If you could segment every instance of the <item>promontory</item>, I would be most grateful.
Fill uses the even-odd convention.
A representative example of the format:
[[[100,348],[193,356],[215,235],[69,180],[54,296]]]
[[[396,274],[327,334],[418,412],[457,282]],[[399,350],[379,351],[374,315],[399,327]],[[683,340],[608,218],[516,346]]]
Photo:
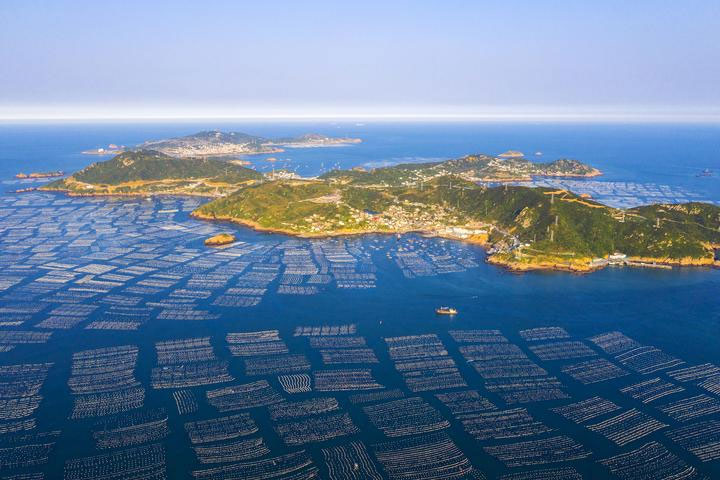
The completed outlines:
[[[442,162],[407,164],[371,170],[334,170],[315,178],[293,179],[270,179],[251,169],[221,161],[201,158],[176,158],[154,151],[124,152],[107,162],[96,163],[66,178],[49,184],[42,189],[65,191],[73,195],[188,194],[208,196],[211,200],[191,214],[197,218],[230,221],[262,230],[307,237],[355,234],[419,232],[483,244],[488,252],[488,261],[515,270],[551,269],[584,272],[601,268],[610,263],[647,266],[678,265],[720,266],[715,256],[720,244],[720,207],[707,203],[657,204],[627,209],[613,208],[565,190],[516,186],[494,182],[538,176],[594,176],[601,172],[578,161],[564,159],[546,163],[532,162],[520,157],[503,158],[487,155],[471,155]]]

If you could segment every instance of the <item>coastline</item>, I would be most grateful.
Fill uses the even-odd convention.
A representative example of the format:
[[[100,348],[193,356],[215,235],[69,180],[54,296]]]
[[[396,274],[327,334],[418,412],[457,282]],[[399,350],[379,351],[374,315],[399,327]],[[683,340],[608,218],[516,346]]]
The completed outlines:
[[[524,182],[531,182],[536,179],[549,178],[592,178],[602,176],[603,172],[597,169],[593,169],[593,172],[585,174],[573,174],[569,173],[565,174],[531,174],[521,177],[505,177],[501,178],[493,177],[473,177],[471,181],[489,183],[501,183]]]
[[[227,222],[247,227],[259,232],[277,234],[306,239],[312,239],[367,235],[399,235],[413,233],[452,240],[480,246],[487,251],[490,246],[486,238],[475,235],[463,238],[431,230],[414,229],[400,230],[386,230],[374,229],[358,231],[354,230],[337,230],[321,232],[299,232],[288,229],[265,227],[254,221],[228,216],[219,216],[203,214],[195,210],[188,215],[192,218],[213,222]],[[559,261],[545,260],[520,262],[496,253],[486,255],[486,262],[515,273],[521,273],[537,271],[555,271],[582,274],[592,273],[607,268],[608,264],[593,265],[591,257],[583,257],[570,261]],[[720,268],[720,261],[709,255],[701,258],[687,257],[680,258],[628,256],[624,266],[639,268],[665,267],[701,267]],[[180,196],[214,198],[212,195],[196,193],[164,192],[146,193],[77,193],[65,189],[40,187],[36,190],[61,193],[74,197],[140,197],[163,196]],[[708,249],[709,253],[720,247],[720,245],[709,244]]]
[[[279,234],[298,238],[309,239],[327,238],[347,236],[355,236],[373,234],[389,234],[422,233],[418,230],[396,231],[384,230],[365,230],[361,231],[347,230],[338,230],[327,232],[316,233],[310,232],[298,232],[287,229],[265,227],[251,220],[241,219],[234,217],[208,215],[194,211],[190,213],[190,217],[201,220],[227,222],[240,225],[251,228],[256,231],[266,233]]]
[[[146,192],[142,193],[138,192],[130,193],[85,193],[75,192],[67,189],[39,187],[35,191],[52,192],[61,193],[71,197],[143,197],[164,196],[187,197],[219,198],[211,194],[186,192]]]
[[[587,274],[604,269],[607,265],[597,266],[591,265],[590,260],[592,259],[587,258],[587,263],[581,262],[558,262],[548,261],[526,262],[518,262],[503,258],[498,254],[487,256],[487,263],[501,267],[513,273],[523,273],[537,271],[556,271],[580,274]]]
[[[714,260],[714,258],[707,257],[699,258],[688,257],[678,258],[677,259],[668,257],[663,258],[643,257],[635,257],[631,256],[627,258],[628,262],[637,264],[631,266],[647,266],[653,264],[683,267],[720,267],[720,260]]]
[[[148,144],[142,144],[134,148],[153,149],[170,156],[179,158],[188,157],[215,157],[238,156],[263,155],[282,153],[289,149],[319,148],[332,147],[348,147],[362,142],[362,139],[343,139],[346,141],[338,142],[330,142],[324,143],[320,142],[296,143],[266,143],[256,150],[247,150],[242,147],[225,146],[225,150],[219,149],[206,152],[193,149],[185,149],[182,147],[167,147],[153,148],[152,143]],[[82,154],[97,155],[113,155],[125,152],[131,150],[126,150],[108,153],[109,152],[96,152],[92,150],[81,151]]]
[[[345,230],[340,230],[318,233],[306,233],[298,232],[287,229],[265,227],[254,221],[227,216],[222,217],[204,214],[193,211],[190,216],[199,220],[227,222],[244,226],[259,232],[278,234],[307,239],[328,238],[377,234],[398,235],[414,233],[457,241],[480,246],[487,252],[489,246],[486,239],[472,236],[464,238],[427,230],[410,229],[406,230],[365,230],[361,231]],[[511,272],[520,273],[536,271],[556,271],[580,274],[586,274],[601,270],[610,265],[593,265],[591,257],[583,257],[571,262],[552,261],[520,262],[505,259],[499,254],[489,254],[486,258],[487,263],[503,268]],[[691,267],[709,267],[720,268],[720,261],[708,257],[700,258],[687,257],[682,259],[641,257],[628,257],[628,262],[625,266],[637,268],[647,268],[656,265]]]
[[[153,149],[152,146],[145,146],[144,148],[157,151],[166,155],[177,158],[188,158],[207,157],[212,158],[216,157],[239,156],[260,155],[280,153],[286,152],[285,150],[279,147],[266,149],[261,151],[233,151],[211,152],[204,152],[192,150],[190,151],[177,150],[172,148],[165,148]]]
[[[613,265],[608,263],[597,265],[591,263],[592,259],[588,257],[574,262],[556,262],[548,260],[521,262],[510,260],[496,254],[488,257],[487,262],[504,268],[513,272],[520,273],[534,271],[562,271],[580,274],[591,273],[612,266],[639,268],[649,268],[670,269],[674,267],[693,267],[720,268],[720,261],[710,257],[697,258],[687,257],[677,259],[668,257],[642,257],[628,256],[624,264]]]

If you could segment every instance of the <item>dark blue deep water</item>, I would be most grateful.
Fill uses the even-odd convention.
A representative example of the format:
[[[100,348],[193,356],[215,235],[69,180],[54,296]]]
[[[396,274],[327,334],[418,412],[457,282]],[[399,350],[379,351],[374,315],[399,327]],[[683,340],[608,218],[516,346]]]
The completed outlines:
[[[542,160],[575,157],[604,171],[593,191],[615,181],[607,198],[629,201],[642,185],[643,192],[659,192],[670,198],[720,202],[720,127],[695,125],[341,124],[102,124],[0,125],[0,366],[0,477],[21,474],[50,479],[131,478],[372,478],[368,471],[386,478],[492,478],[527,472],[515,478],[616,478],[665,478],[720,478],[720,367],[720,269],[654,270],[612,268],[584,276],[561,273],[512,274],[484,263],[484,252],[477,247],[415,235],[362,237],[307,241],[192,220],[188,213],[204,200],[196,198],[81,199],[41,193],[11,194],[6,192],[29,184],[12,178],[17,171],[75,170],[101,158],[79,154],[84,149],[187,134],[203,129],[231,129],[264,136],[286,136],[310,132],[361,137],[364,143],[352,147],[293,150],[277,155],[286,167],[308,176],[333,167],[372,166],[450,158],[476,152],[496,154],[509,149],[543,153]],[[191,443],[185,424],[247,413],[258,431]],[[598,396],[616,405],[584,421],[573,421],[553,410]],[[279,338],[244,356],[232,355],[235,333],[274,331]],[[406,454],[427,443],[441,468],[434,477]],[[343,370],[360,370],[382,388],[357,390],[342,381]],[[225,249],[205,249],[202,239],[228,229],[235,232],[239,242]],[[495,409],[449,406],[447,394],[483,396]],[[312,392],[287,392],[280,375],[310,375]],[[220,389],[266,380],[261,400],[248,393],[221,396]],[[329,396],[338,401],[333,410],[315,415],[302,409]],[[234,453],[201,464],[200,453],[217,446]],[[625,388],[646,392],[655,385],[666,394],[646,402]],[[309,326],[327,326],[332,334],[312,337],[297,334]],[[434,309],[443,304],[459,309],[457,317],[436,316]],[[166,356],[160,342],[199,339],[194,345],[180,343]],[[172,394],[194,399],[195,407],[182,412]],[[367,456],[366,463],[340,455],[351,447]],[[362,403],[354,394],[394,391]],[[265,448],[255,452],[241,441],[260,439]],[[218,408],[217,397],[232,399],[229,412]],[[406,419],[411,405],[423,405],[414,421]],[[249,157],[259,170],[272,168],[260,157]],[[573,447],[554,453],[544,440],[556,447],[566,440]],[[522,441],[521,452],[498,458]],[[395,471],[384,451],[389,450],[399,466]],[[387,414],[375,406],[394,401]],[[337,326],[350,327],[350,334],[337,335]],[[341,379],[336,385],[322,386],[328,377]],[[389,350],[400,342],[417,348]],[[354,363],[333,363],[332,359],[350,357]],[[565,358],[550,359],[544,347]],[[114,356],[106,348],[127,347]],[[541,336],[540,327],[559,327]],[[252,371],[260,363],[270,370]],[[203,385],[183,384],[193,378]],[[586,404],[575,411],[592,412]]]

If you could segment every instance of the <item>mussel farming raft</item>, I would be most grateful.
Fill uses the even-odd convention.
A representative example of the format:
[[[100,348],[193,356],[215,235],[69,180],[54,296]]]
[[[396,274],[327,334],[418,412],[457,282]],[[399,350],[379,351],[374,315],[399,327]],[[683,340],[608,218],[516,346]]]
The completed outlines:
[[[264,456],[270,452],[269,448],[265,445],[264,441],[260,436],[246,439],[226,442],[205,446],[199,446],[193,447],[199,462],[203,464],[207,464],[230,463],[255,459]]]
[[[151,382],[154,389],[177,388],[184,388],[228,382],[235,379],[228,372],[228,362],[217,360],[209,337],[204,337],[158,342],[155,346],[159,365],[151,370]]]
[[[390,479],[404,480],[402,479],[419,480],[430,478],[439,480],[444,479],[464,479],[479,478],[474,476],[475,470],[467,458],[447,434],[442,431],[429,434],[409,437],[373,445],[373,452]]]
[[[688,465],[681,459],[669,451],[661,444],[657,442],[650,442],[634,450],[598,461],[618,478],[624,480],[689,479],[687,480],[701,479],[694,467]]]
[[[462,424],[466,431],[477,440],[500,439],[505,439],[526,437],[538,435],[552,431],[552,429],[541,422],[536,420],[523,408],[517,408],[506,410],[496,410],[479,413],[462,415]]]
[[[206,392],[208,403],[218,409],[218,411],[223,412],[260,407],[282,402],[284,398],[265,380],[258,380],[260,381],[226,387],[214,390],[210,390]]]
[[[311,377],[307,374],[293,374],[289,375],[279,375],[278,380],[283,389],[288,393],[306,393],[312,391],[311,384]]]
[[[439,338],[434,334],[385,338],[389,355],[393,361],[396,369],[403,377],[408,388],[414,392],[430,391],[463,387],[467,387],[467,384],[457,368],[454,361]]]
[[[285,402],[269,405],[268,409],[271,419],[275,421],[280,420],[284,420],[298,418],[325,413],[332,412],[340,409],[340,405],[337,399],[333,397],[319,397],[293,402]]]
[[[334,392],[358,390],[366,390],[381,389],[385,387],[378,383],[373,376],[370,369],[339,369],[335,370],[318,370],[314,372],[314,387],[316,391],[323,392]]]
[[[318,478],[318,469],[314,464],[309,454],[305,450],[274,457],[257,460],[240,462],[191,472],[194,478],[200,480],[215,480],[244,479],[248,480],[277,479],[309,480]]]
[[[601,422],[587,426],[587,428],[604,436],[609,440],[620,446],[622,446],[651,434],[656,431],[669,426],[635,409],[632,409]]]
[[[215,225],[186,223],[180,218],[200,204],[198,199],[161,198],[115,202],[89,198],[80,200],[29,194],[43,205],[40,215],[21,200],[0,200],[0,294],[0,353],[5,359],[0,366],[0,480],[159,480],[185,477],[200,480],[480,480],[487,478],[503,480],[579,480],[586,478],[685,480],[713,478],[720,460],[720,367],[716,363],[688,364],[668,351],[615,331],[579,336],[561,327],[542,324],[518,331],[462,328],[420,321],[405,325],[354,320],[314,311],[308,296],[329,290],[374,288],[378,282],[376,260],[383,256],[410,278],[474,269],[482,260],[470,247],[409,235],[400,239],[375,237],[306,240],[267,235],[219,249],[197,248],[201,240],[217,232]],[[260,304],[269,299],[304,309],[277,319],[266,315],[291,311]],[[56,365],[40,361],[47,352]]]
[[[557,377],[549,375],[547,371],[530,359],[520,347],[510,343],[499,330],[450,330],[450,335],[459,345],[458,349],[464,358],[486,382],[485,389],[498,395],[508,404],[517,404],[564,399],[568,397],[564,386]],[[536,335],[537,338],[558,337],[565,338],[566,333],[553,331]]]
[[[720,420],[705,420],[682,426],[666,432],[667,437],[675,443],[690,452],[703,462],[707,462],[720,459]]]
[[[265,331],[261,331],[241,333],[228,333],[226,336],[228,347],[233,356],[247,357],[258,356],[285,354],[289,353],[287,345],[279,336],[278,330],[269,330]]]
[[[573,461],[589,457],[591,452],[571,438],[563,435],[541,439],[484,447],[485,451],[510,467],[517,467],[539,465]]]
[[[450,424],[439,412],[421,398],[417,397],[410,397],[364,407],[364,411],[374,426],[380,430],[388,437],[395,437],[421,434],[449,428]]]
[[[258,427],[248,413],[242,413],[233,415],[185,423],[184,427],[189,437],[192,444],[204,443],[229,440],[242,436],[250,435],[258,431]]]
[[[145,399],[145,391],[135,376],[134,372],[138,354],[138,347],[130,345],[83,351],[74,354],[71,375],[68,384],[75,397],[75,403],[71,418],[78,418],[97,417],[124,412],[142,407]]]
[[[322,451],[328,473],[329,480],[383,480],[376,466],[370,457],[364,444],[360,442],[352,442],[347,444],[324,449]]]
[[[54,450],[57,440],[60,435],[61,431],[47,431],[49,432],[27,433],[16,433],[2,439],[3,448],[0,448],[0,471],[5,472],[15,469],[23,469],[40,466],[48,463],[50,456]]]
[[[169,432],[167,415],[163,409],[136,412],[129,415],[120,415],[105,420],[93,434],[97,449],[109,449],[125,447],[162,440],[167,436]]]
[[[18,420],[33,415],[43,398],[39,393],[47,377],[48,372],[53,363],[42,363],[40,364],[25,364],[0,366],[0,420],[4,421],[11,420]],[[25,429],[22,423],[14,423],[15,427],[8,425],[4,427],[10,431]]]
[[[190,414],[197,412],[199,408],[196,397],[192,391],[188,390],[178,390],[173,393],[173,397],[175,401],[177,410],[179,415],[183,415]]]
[[[144,446],[122,450],[100,455],[70,460],[66,462],[64,476],[65,480],[90,480],[102,478],[124,479],[137,478],[144,478],[156,480],[166,479],[166,456],[164,447],[160,444],[151,444]]]
[[[275,430],[278,434],[288,446],[297,446],[309,443],[325,441],[339,437],[355,434],[359,431],[347,413],[337,413],[317,416],[301,420],[279,424],[275,426]]]
[[[685,391],[685,387],[663,380],[659,377],[655,377],[620,389],[621,392],[645,404],[654,402],[664,397]]]

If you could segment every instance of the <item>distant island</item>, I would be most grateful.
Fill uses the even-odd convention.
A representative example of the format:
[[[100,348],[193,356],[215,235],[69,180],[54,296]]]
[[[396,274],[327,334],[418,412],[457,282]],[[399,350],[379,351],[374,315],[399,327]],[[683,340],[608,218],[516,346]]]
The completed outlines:
[[[519,271],[543,269],[589,272],[614,263],[650,267],[669,265],[720,265],[715,258],[715,249],[720,248],[720,206],[699,203],[649,205],[625,210],[613,208],[565,190],[504,185],[481,185],[478,180],[500,182],[512,178],[539,176],[594,176],[601,172],[578,161],[565,159],[547,163],[531,162],[519,156],[501,158],[478,154],[441,162],[406,164],[370,170],[335,170],[310,179],[264,176],[253,170],[218,160],[174,157],[155,151],[124,152],[108,162],[96,163],[64,179],[53,182],[42,189],[66,191],[72,195],[110,195],[181,194],[202,195],[216,198],[192,212],[195,218],[236,222],[256,229],[306,237],[319,237],[354,234],[418,232],[481,244],[488,250],[488,262]]]
[[[200,132],[190,135],[167,139],[146,141],[132,150],[154,150],[174,157],[219,156],[264,154],[284,152],[284,148],[312,148],[334,146],[342,146],[360,143],[362,139],[343,137],[330,137],[314,133],[302,135],[297,137],[287,137],[271,139],[238,132],[225,132],[217,130]],[[129,150],[125,147],[112,144],[105,148],[101,148],[83,151],[87,154],[106,155],[113,153],[117,154]]]
[[[498,157],[503,158],[522,158],[525,156],[522,152],[514,150],[509,150],[507,151],[502,153],[498,155]]]
[[[84,154],[106,156],[109,155],[116,155],[122,153],[127,149],[124,145],[109,144],[107,147],[101,147],[94,149],[86,150],[82,152]]]
[[[64,176],[66,174],[62,171],[51,171],[49,172],[33,172],[26,174],[21,172],[15,175],[15,179],[40,179],[60,177]]]

